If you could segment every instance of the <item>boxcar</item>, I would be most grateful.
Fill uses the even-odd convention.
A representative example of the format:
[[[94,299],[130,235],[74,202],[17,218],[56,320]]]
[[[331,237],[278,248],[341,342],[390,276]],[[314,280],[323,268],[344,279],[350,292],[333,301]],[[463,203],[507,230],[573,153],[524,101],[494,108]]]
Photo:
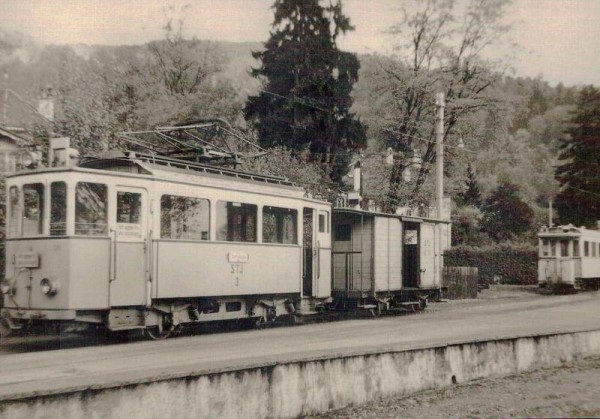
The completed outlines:
[[[427,299],[440,297],[442,277],[443,251],[449,247],[449,234],[450,222],[446,221],[371,212],[353,209],[334,209],[333,216],[332,274],[333,278],[332,292],[333,306],[344,306],[351,305],[381,311],[408,308],[414,308],[415,303],[425,304]]]
[[[565,226],[544,227],[539,231],[538,282],[541,287],[576,289],[598,289],[600,285],[600,231],[574,226],[570,224]]]

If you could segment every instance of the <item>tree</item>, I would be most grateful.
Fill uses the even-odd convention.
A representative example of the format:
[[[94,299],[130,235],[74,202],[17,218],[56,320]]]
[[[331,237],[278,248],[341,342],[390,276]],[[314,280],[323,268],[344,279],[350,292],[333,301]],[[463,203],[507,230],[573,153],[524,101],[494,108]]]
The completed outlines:
[[[265,44],[265,51],[252,53],[254,57],[262,62],[260,68],[253,69],[252,75],[265,81],[263,90],[257,95],[249,98],[244,111],[246,119],[257,131],[260,144],[264,147],[282,146],[295,150],[309,150],[313,159],[325,164],[335,180],[339,181],[344,173],[349,159],[348,151],[362,147],[366,141],[365,128],[349,111],[352,101],[350,95],[352,88],[358,77],[359,62],[355,54],[340,51],[337,46],[338,36],[353,29],[348,18],[343,13],[341,0],[331,2],[323,7],[318,0],[276,0],[273,7],[274,13],[273,31],[270,38]]]
[[[600,218],[600,91],[591,85],[582,89],[579,95],[575,111],[571,120],[571,127],[567,129],[570,139],[562,142],[559,158],[563,163],[556,169],[556,177],[562,187],[556,199],[556,205],[562,223],[571,223],[577,225],[593,226]]]
[[[485,244],[490,241],[489,237],[481,233],[481,225],[482,213],[478,208],[468,205],[456,208],[452,213],[451,217],[452,223],[451,236],[452,246],[462,244],[475,246]]]
[[[85,60],[77,55],[72,49],[68,48],[63,51],[62,70],[57,90],[58,94],[57,100],[60,113],[55,124],[59,133],[70,137],[72,141],[72,146],[76,148],[83,154],[95,155],[112,147],[116,140],[115,133],[132,128],[135,98],[131,91],[124,90],[118,81],[120,74],[119,70],[109,61],[100,62],[96,59]]]
[[[386,205],[391,212],[400,204],[410,203],[414,199],[421,199],[420,194],[435,161],[435,93],[444,92],[446,100],[446,110],[444,142],[451,146],[451,135],[459,133],[467,135],[476,130],[471,127],[469,118],[479,111],[497,106],[501,100],[491,88],[499,80],[502,69],[501,64],[483,58],[484,50],[502,41],[508,28],[502,23],[508,0],[482,0],[470,1],[462,14],[452,0],[412,1],[404,10],[404,20],[391,28],[391,33],[396,37],[397,55],[393,57],[374,57],[375,64],[371,69],[371,78],[362,77],[362,84],[369,84],[372,101],[380,105],[370,111],[369,126],[375,129],[369,133],[379,138],[380,146],[386,148],[391,147],[395,152],[410,156],[414,150],[421,154],[423,163],[413,183],[411,196],[401,196],[402,174],[410,162],[406,159],[396,158],[389,180],[389,191]],[[450,153],[451,148],[447,147],[445,152]]]
[[[486,232],[491,238],[497,241],[507,240],[524,233],[528,232],[531,227],[534,217],[534,211],[519,197],[519,187],[515,184],[507,182],[502,182],[485,201],[482,207],[483,216],[482,223],[482,231]]]
[[[473,169],[472,164],[469,163],[467,169],[467,178],[465,182],[466,189],[462,192],[458,194],[456,200],[459,205],[464,206],[472,206],[478,208],[481,206],[481,194],[475,173]]]
[[[147,53],[132,59],[124,77],[124,88],[134,92],[137,99],[135,116],[137,125],[143,129],[163,124],[170,124],[190,120],[205,118],[221,118],[235,123],[242,118],[241,111],[242,104],[238,94],[229,80],[219,77],[229,59],[212,43],[195,39],[185,39],[183,32],[184,21],[180,19],[176,24],[171,16],[164,27],[164,39],[148,43]],[[181,13],[186,12],[187,6],[183,6]]]

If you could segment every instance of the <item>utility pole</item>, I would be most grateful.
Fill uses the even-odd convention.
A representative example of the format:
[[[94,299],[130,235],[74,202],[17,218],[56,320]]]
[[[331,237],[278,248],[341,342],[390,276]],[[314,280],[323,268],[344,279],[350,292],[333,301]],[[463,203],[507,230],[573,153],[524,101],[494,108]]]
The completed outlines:
[[[442,219],[443,215],[443,202],[444,190],[443,181],[444,161],[443,163],[444,155],[443,141],[444,135],[444,108],[445,106],[444,93],[437,93],[436,96],[437,118],[436,129],[436,195],[437,219]]]
[[[9,94],[8,85],[8,73],[4,73],[3,77],[4,79],[4,90],[3,111],[3,117],[2,122],[4,125],[8,125],[7,118],[8,95]]]

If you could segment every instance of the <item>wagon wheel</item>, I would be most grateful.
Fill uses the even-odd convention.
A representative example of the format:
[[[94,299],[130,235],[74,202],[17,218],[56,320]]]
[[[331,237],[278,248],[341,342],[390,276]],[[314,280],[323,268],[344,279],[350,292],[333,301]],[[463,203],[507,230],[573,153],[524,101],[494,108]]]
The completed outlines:
[[[169,315],[161,314],[161,322],[157,325],[150,326],[146,327],[145,331],[148,336],[153,340],[160,340],[168,338],[172,334],[175,329],[175,325],[173,324],[172,317]]]
[[[254,324],[254,328],[258,329],[262,329],[266,328],[267,324],[265,317],[261,316],[256,318],[255,318],[252,320]]]

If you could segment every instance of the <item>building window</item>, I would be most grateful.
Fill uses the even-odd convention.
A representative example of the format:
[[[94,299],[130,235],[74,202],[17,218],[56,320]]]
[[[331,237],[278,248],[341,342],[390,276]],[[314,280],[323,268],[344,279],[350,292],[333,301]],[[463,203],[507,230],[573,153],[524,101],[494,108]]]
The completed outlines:
[[[26,236],[43,234],[44,204],[44,186],[40,183],[23,185],[23,235]]]
[[[50,235],[66,235],[67,205],[67,187],[65,182],[52,182],[50,189]]]
[[[13,173],[16,169],[16,155],[14,151],[0,151],[0,173]]]
[[[102,184],[83,182],[78,182],[76,188],[75,226],[75,234],[97,236],[107,235],[107,186]]]
[[[246,242],[257,242],[256,233],[257,207],[256,205],[233,202],[218,201],[217,206],[217,240],[225,241]]]
[[[195,240],[209,240],[210,202],[206,199],[167,195],[161,196],[161,238],[172,239]]]
[[[265,206],[263,209],[263,243],[297,244],[297,210]]]

